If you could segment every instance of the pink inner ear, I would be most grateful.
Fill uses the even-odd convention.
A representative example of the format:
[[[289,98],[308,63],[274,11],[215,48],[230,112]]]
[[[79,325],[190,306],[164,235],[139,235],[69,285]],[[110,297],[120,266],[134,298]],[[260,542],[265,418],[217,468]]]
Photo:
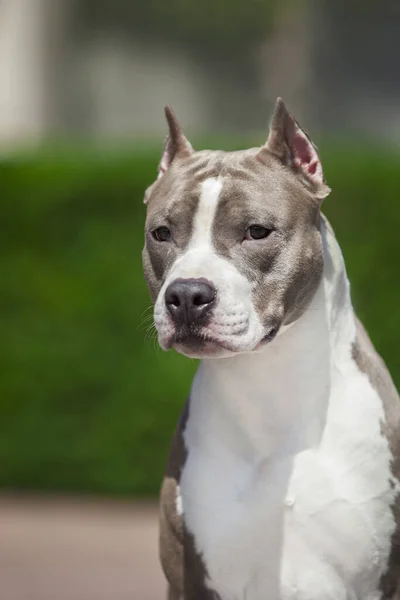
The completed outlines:
[[[165,148],[160,162],[158,168],[158,180],[165,173],[170,165],[171,161],[171,158],[170,153],[168,148]]]
[[[301,129],[297,127],[291,143],[294,160],[295,165],[305,171],[310,176],[314,178],[317,177],[322,178],[322,170],[318,155],[313,146],[310,142],[307,137]]]

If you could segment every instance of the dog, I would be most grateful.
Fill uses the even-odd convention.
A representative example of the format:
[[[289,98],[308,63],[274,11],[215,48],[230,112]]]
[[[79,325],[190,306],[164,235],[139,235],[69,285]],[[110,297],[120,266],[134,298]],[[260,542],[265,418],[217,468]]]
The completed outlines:
[[[171,600],[372,600],[396,598],[400,569],[400,403],[392,379],[354,312],[343,257],[332,228],[319,209],[329,192],[317,149],[281,99],[277,99],[266,145],[240,152],[194,151],[170,107],[165,107],[169,130],[156,181],[145,192],[147,211],[143,257],[144,273],[154,305],[154,319],[160,346],[165,350],[172,348],[189,357],[201,360],[173,439],[160,499],[160,556]]]

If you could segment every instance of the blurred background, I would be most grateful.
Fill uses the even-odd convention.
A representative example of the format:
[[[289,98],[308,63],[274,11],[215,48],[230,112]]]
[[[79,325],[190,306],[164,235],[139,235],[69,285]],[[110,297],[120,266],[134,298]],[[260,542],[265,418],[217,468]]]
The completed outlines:
[[[366,1],[326,0],[163,0],[2,0],[0,4],[0,471],[0,600],[156,600],[164,598],[164,585],[157,561],[156,500],[172,431],[190,385],[196,363],[159,350],[151,330],[151,308],[141,269],[145,188],[154,180],[166,130],[162,107],[171,102],[194,147],[236,149],[265,142],[272,105],[280,94],[318,145],[332,192],[324,204],[345,255],[355,306],[396,381],[400,385],[400,282],[398,264],[400,245],[400,80],[398,76],[400,46],[400,5],[397,0]]]

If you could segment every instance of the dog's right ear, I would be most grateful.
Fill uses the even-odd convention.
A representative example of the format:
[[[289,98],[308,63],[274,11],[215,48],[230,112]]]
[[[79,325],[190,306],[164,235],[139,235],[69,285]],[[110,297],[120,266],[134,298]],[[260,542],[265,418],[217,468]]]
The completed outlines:
[[[163,176],[175,159],[187,157],[193,153],[193,148],[183,133],[180,125],[170,105],[165,106],[165,113],[168,125],[169,131],[165,142],[164,149],[161,160],[158,167],[158,175],[157,180]],[[145,191],[144,203],[147,204],[152,189],[154,185],[154,183]]]
[[[165,106],[165,113],[169,128],[169,132],[165,142],[164,151],[158,169],[158,177],[161,177],[167,170],[175,158],[181,158],[189,156],[193,153],[193,148],[183,133],[180,125],[170,105]]]

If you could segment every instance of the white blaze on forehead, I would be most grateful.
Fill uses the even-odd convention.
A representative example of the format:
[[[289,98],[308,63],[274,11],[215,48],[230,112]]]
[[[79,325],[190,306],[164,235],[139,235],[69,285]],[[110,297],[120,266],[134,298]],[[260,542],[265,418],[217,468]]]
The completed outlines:
[[[203,277],[208,279],[218,286],[220,282],[218,272],[221,271],[221,265],[217,262],[222,260],[216,253],[213,244],[213,229],[220,193],[223,186],[223,180],[219,178],[208,178],[201,185],[200,195],[198,205],[193,218],[192,234],[188,246],[184,252],[177,258],[165,283],[164,288],[172,281],[176,278],[198,278]],[[232,269],[233,265],[228,264],[229,268]],[[225,270],[228,265],[224,264]]]
[[[190,244],[191,247],[196,246],[212,246],[212,230],[220,193],[222,188],[222,180],[217,178],[209,178],[202,183],[199,204],[194,218],[192,238]]]

